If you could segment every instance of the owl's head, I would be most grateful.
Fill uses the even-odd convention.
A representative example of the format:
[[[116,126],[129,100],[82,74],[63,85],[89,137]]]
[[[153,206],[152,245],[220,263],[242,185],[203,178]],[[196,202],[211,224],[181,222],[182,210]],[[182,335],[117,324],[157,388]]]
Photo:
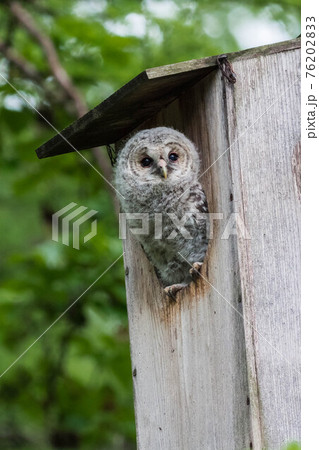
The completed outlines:
[[[199,167],[199,157],[196,149],[193,143],[182,133],[170,128],[164,127],[158,127],[151,129],[143,130],[134,135],[126,144],[120,153],[118,158],[116,172],[116,178],[120,178],[129,184],[133,177],[135,183],[145,185],[158,185],[163,187],[168,186],[174,186],[181,183],[186,183],[197,179]]]

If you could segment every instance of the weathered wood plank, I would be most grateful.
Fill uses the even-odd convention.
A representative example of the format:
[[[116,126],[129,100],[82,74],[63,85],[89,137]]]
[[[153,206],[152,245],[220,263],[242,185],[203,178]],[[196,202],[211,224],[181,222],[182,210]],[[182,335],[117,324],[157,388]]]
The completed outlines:
[[[226,88],[228,124],[235,206],[244,219],[252,240],[238,240],[244,312],[245,318],[254,325],[253,329],[245,322],[246,343],[251,396],[256,398],[252,414],[253,430],[262,437],[258,448],[278,449],[289,440],[300,440],[300,242],[300,82],[299,78],[300,52],[296,51],[270,55],[265,58],[259,58],[235,62],[235,69],[240,75],[235,87]]]
[[[228,240],[220,240],[226,221],[214,221],[214,238],[211,242],[203,271],[206,281],[202,279],[179,296],[176,304],[172,303],[165,297],[153,270],[138,244],[129,238],[124,244],[126,265],[129,269],[127,288],[132,363],[134,375],[135,407],[139,449],[181,449],[185,450],[204,449],[248,449],[250,445],[248,391],[244,331],[241,314],[241,292],[238,268],[236,241],[233,236]],[[155,117],[142,126],[146,128],[159,125],[173,126],[185,132],[197,145],[201,152],[203,170],[209,167],[228,144],[225,129],[223,90],[220,74],[215,73],[208,76]],[[227,155],[202,178],[211,212],[222,212],[227,219],[233,208],[231,197],[232,188],[229,161]],[[221,296],[209,283],[219,291]]]
[[[38,157],[42,158],[94,147],[113,143],[124,137],[143,122],[158,112],[165,106],[176,99],[183,91],[217,68],[217,56],[213,56],[150,69],[148,69],[140,74],[85,115],[63,130],[60,135],[55,136],[36,150]],[[300,46],[300,39],[294,40],[228,54],[230,60],[239,60],[255,57],[256,54],[263,55],[280,52],[284,49],[288,51]]]

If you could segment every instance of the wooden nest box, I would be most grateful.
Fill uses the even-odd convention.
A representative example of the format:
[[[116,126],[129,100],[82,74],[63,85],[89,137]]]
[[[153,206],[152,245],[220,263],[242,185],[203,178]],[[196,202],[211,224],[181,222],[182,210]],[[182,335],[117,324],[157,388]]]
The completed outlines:
[[[37,154],[41,158],[78,150],[119,142],[134,130],[159,126],[170,126],[181,131],[196,144],[201,153],[203,175],[201,181],[207,195],[210,212],[220,214],[213,222],[214,232],[202,270],[203,278],[180,293],[175,304],[165,296],[152,267],[137,242],[131,237],[124,241],[127,294],[138,447],[144,450],[170,449],[185,450],[278,449],[292,441],[300,441],[300,261],[299,238],[300,210],[300,39],[285,42],[227,55],[237,76],[236,84],[229,83],[218,66],[216,56],[146,70],[114,94],[38,149]]]

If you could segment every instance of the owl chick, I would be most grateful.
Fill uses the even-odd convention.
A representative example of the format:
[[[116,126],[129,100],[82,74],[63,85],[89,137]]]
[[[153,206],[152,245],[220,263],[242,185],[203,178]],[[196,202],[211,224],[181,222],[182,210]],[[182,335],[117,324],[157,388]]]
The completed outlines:
[[[148,233],[136,235],[149,259],[154,266],[157,274],[164,286],[167,294],[174,297],[178,291],[188,285],[198,274],[206,253],[208,242],[208,236],[207,203],[205,194],[198,180],[198,175],[200,163],[198,153],[193,143],[182,133],[168,127],[159,127],[141,131],[134,135],[125,145],[118,155],[115,171],[115,181],[117,189],[123,197],[118,196],[124,213],[147,213],[149,227]]]

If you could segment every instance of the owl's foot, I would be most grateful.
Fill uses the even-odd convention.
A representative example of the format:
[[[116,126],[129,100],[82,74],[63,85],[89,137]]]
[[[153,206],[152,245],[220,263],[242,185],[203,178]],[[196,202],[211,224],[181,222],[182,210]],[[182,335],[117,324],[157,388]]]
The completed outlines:
[[[194,262],[191,269],[189,271],[194,281],[195,280],[200,276],[200,271],[203,264],[202,262]]]
[[[164,291],[166,295],[167,295],[175,301],[176,301],[176,294],[181,290],[187,286],[186,284],[173,284],[175,285],[168,286],[164,288]]]

